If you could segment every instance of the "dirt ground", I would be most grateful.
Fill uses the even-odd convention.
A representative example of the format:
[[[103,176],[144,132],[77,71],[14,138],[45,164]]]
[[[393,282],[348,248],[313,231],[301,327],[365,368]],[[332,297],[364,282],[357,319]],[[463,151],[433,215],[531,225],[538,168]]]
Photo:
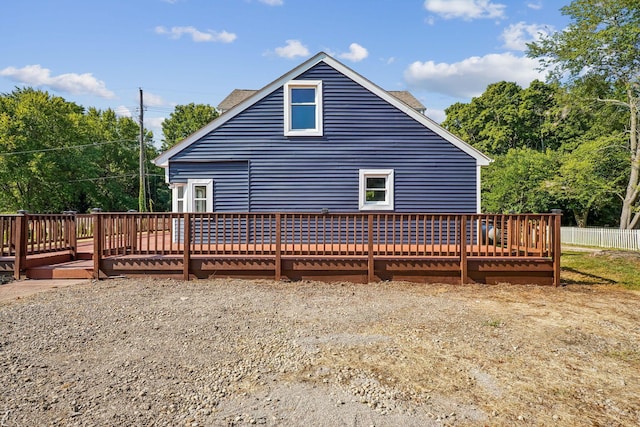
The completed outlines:
[[[397,282],[362,285],[343,283],[247,281],[223,279],[194,281],[116,279],[80,286],[70,286],[0,302],[0,426],[50,425],[157,426],[279,425],[376,426],[592,425],[627,426],[640,424],[640,293],[609,286],[571,285],[557,288],[549,287],[498,285],[421,285]]]

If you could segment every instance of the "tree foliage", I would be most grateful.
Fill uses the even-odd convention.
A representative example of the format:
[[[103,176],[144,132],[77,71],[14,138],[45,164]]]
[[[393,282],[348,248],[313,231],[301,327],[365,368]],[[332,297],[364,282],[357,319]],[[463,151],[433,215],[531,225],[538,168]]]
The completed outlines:
[[[478,97],[473,98],[469,104],[457,103],[446,109],[446,118],[442,125],[472,145],[491,156],[504,155],[508,150],[516,148],[528,148],[543,151],[549,148],[556,149],[577,134],[581,134],[588,125],[582,118],[581,112],[572,105],[565,90],[556,84],[547,84],[537,80],[524,90],[514,82],[500,82],[489,85],[484,93]]]
[[[557,197],[564,207],[572,212],[578,225],[582,227],[586,226],[590,214],[597,214],[604,209],[613,206],[618,207],[621,194],[626,178],[626,152],[623,139],[617,134],[584,141],[574,150],[563,155],[558,173],[548,186],[550,194]]]
[[[560,208],[573,214],[576,223],[585,226],[589,218],[598,218],[611,223],[610,212],[620,209],[619,197],[624,198],[624,182],[619,178],[629,176],[620,162],[624,164],[620,149],[627,122],[619,107],[611,104],[598,102],[584,94],[596,94],[601,98],[614,97],[613,88],[602,79],[594,76],[566,86],[535,81],[525,90],[512,83],[502,82],[489,85],[484,93],[467,104],[458,103],[447,109],[447,117],[443,125],[493,158],[495,162],[483,172],[483,208],[492,212],[510,212],[542,211],[547,208]],[[546,167],[540,162],[542,158],[551,163]]]
[[[83,108],[59,97],[51,96],[47,93],[30,89],[16,89],[13,93],[0,97],[0,189],[0,201],[4,211],[14,211],[20,209],[41,212],[50,211],[53,205],[58,211],[72,208],[73,202],[82,190],[71,181],[83,175],[85,165],[81,160],[81,151],[73,147],[82,144],[83,138],[78,126],[82,119]]]
[[[162,127],[164,138],[161,148],[163,151],[170,148],[218,117],[218,113],[214,107],[206,104],[197,104],[192,103],[185,105],[177,105],[169,117],[163,121]]]
[[[556,153],[550,150],[543,152],[524,147],[511,149],[504,155],[498,156],[486,170],[483,175],[482,188],[483,193],[482,206],[483,211],[494,213],[542,213],[547,212],[556,207],[555,200],[549,191],[550,179],[557,174],[560,165]]]
[[[555,79],[567,78],[570,82],[579,84],[587,92],[600,86],[591,86],[590,83],[597,82],[608,86],[607,92],[615,96],[608,98],[600,98],[597,92],[592,93],[594,98],[623,110],[627,112],[627,158],[628,178],[620,218],[620,228],[633,228],[640,225],[640,151],[638,121],[640,94],[640,7],[637,0],[573,0],[569,5],[562,8],[561,12],[572,19],[567,29],[555,33],[529,45],[528,56],[539,58]]]
[[[12,213],[20,209],[41,213],[72,210],[85,212],[94,207],[112,211],[121,211],[137,207],[139,159],[138,152],[139,127],[131,118],[117,117],[112,110],[101,111],[90,107],[86,112],[83,107],[42,91],[27,88],[0,95],[0,200],[0,211]],[[154,179],[151,193],[165,206],[168,196],[162,179]],[[152,158],[158,154],[150,142],[153,135],[147,133],[147,158]],[[161,175],[155,168],[149,165],[149,176]]]

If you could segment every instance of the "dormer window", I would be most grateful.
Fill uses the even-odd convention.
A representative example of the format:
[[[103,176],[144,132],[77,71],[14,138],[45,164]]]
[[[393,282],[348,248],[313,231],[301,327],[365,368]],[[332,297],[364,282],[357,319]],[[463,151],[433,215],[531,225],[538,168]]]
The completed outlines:
[[[322,81],[302,80],[292,80],[284,85],[284,132],[285,136],[322,136],[323,128]]]

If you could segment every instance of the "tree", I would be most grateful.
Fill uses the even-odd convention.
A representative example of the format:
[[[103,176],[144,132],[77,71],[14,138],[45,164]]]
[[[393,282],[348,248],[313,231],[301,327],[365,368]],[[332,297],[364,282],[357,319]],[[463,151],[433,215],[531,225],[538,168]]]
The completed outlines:
[[[497,156],[483,174],[482,187],[483,196],[482,205],[483,212],[506,213],[548,212],[553,208],[557,207],[556,200],[549,191],[549,181],[557,174],[559,163],[556,153],[550,150],[542,152],[527,148],[509,149],[505,155]]]
[[[559,80],[566,76],[569,82],[588,81],[594,78],[609,84],[612,93],[618,93],[616,97],[599,100],[623,109],[627,112],[627,150],[628,178],[620,216],[620,229],[637,228],[640,224],[640,152],[638,120],[640,93],[640,8],[637,0],[573,0],[569,5],[561,8],[562,14],[571,17],[571,24],[564,30],[544,37],[538,42],[529,44],[527,54],[531,57],[540,58],[543,67],[550,70],[550,77]]]
[[[509,149],[526,147],[541,151],[548,148],[557,149],[566,141],[585,131],[585,122],[579,119],[579,112],[570,102],[565,91],[556,84],[547,84],[537,80],[524,89],[512,82],[500,82],[489,85],[481,96],[473,98],[469,104],[457,103],[446,109],[447,116],[443,126],[483,152],[493,156],[506,154]]]
[[[60,212],[64,210],[74,209],[79,193],[84,190],[75,181],[84,175],[87,166],[82,160],[82,148],[83,138],[78,125],[82,119],[83,108],[60,97],[50,95],[46,92],[27,88],[15,89],[12,93],[0,95],[0,211],[13,213],[20,208],[35,212]]]
[[[516,83],[503,81],[489,85],[486,90],[481,96],[473,98],[469,104],[458,103],[446,109],[446,117],[443,126],[480,150],[490,155],[504,154],[511,148],[515,148],[520,145],[517,140],[518,124],[517,112],[520,101],[521,88]]]
[[[624,182],[626,178],[624,141],[617,135],[611,135],[593,139],[589,139],[579,144],[577,148],[563,156],[557,176],[550,182],[549,189],[551,194],[557,196],[565,208],[571,210],[579,227],[586,227],[589,215],[616,205],[619,197],[624,191]]]
[[[162,128],[164,136],[163,142],[161,148],[163,151],[168,149],[204,126],[219,116],[215,108],[206,104],[197,104],[191,103],[186,105],[177,105],[169,117],[162,122]]]
[[[85,196],[89,207],[99,207],[106,211],[124,211],[135,208],[138,203],[138,171],[139,145],[138,141],[139,127],[135,121],[128,117],[117,117],[114,111],[110,109],[103,111],[90,107],[83,118],[82,128],[87,140],[97,144],[85,150],[85,161],[89,168],[85,177],[89,184],[90,192]]]
[[[83,107],[42,91],[27,88],[15,90],[11,93],[0,95],[0,212],[15,213],[19,208],[38,213],[70,211],[85,212],[94,207],[112,211],[122,211],[138,206],[138,145],[139,125],[130,118],[116,116],[112,110],[101,111],[90,107],[86,112]],[[158,168],[147,162],[148,176],[150,180],[149,193],[158,206],[167,206],[168,192]],[[151,143],[152,133],[146,132],[146,159],[154,158],[158,153]]]
[[[83,120],[83,129],[88,139],[92,141],[104,141],[85,153],[85,161],[92,167],[87,176],[92,188],[91,194],[87,195],[92,207],[99,207],[107,211],[124,211],[138,207],[139,183],[139,124],[129,117],[117,117],[113,110],[109,109],[102,111],[90,107]],[[149,197],[147,209],[153,211],[155,206],[166,206],[168,201],[168,192],[163,181],[163,175],[159,169],[151,164],[149,160],[157,156],[158,152],[152,144],[153,133],[145,130],[145,153],[147,181],[147,193]]]

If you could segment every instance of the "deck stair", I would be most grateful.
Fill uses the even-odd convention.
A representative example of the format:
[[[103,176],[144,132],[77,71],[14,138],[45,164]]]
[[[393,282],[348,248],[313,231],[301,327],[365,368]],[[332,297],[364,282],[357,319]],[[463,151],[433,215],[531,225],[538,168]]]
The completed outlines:
[[[33,267],[27,269],[26,274],[27,278],[32,279],[91,279],[93,276],[93,264],[92,260],[82,259],[56,264]]]

